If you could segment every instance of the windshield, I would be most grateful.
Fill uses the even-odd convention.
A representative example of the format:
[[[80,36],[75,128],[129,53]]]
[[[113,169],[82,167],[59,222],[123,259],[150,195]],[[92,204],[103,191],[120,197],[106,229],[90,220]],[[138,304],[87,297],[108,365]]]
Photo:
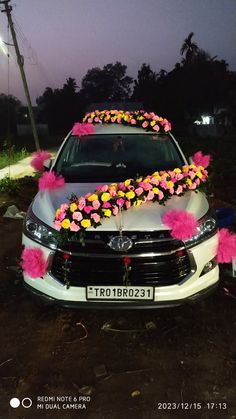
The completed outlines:
[[[113,182],[122,181],[128,178],[132,178],[138,175],[149,175],[158,170],[170,170],[183,165],[184,161],[171,137],[167,133],[166,135],[156,134],[147,134],[128,134],[116,135],[112,134],[94,135],[85,136],[81,138],[74,136],[69,137],[62,150],[56,162],[54,169],[56,172],[62,174],[67,182]]]

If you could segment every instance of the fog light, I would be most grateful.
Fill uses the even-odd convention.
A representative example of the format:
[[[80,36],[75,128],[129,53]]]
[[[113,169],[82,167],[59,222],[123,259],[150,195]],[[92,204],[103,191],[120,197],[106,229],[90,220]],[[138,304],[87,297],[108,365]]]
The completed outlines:
[[[200,276],[201,276],[209,272],[213,269],[214,269],[217,264],[218,263],[214,260],[216,259],[212,259],[212,260],[206,263],[202,271]]]

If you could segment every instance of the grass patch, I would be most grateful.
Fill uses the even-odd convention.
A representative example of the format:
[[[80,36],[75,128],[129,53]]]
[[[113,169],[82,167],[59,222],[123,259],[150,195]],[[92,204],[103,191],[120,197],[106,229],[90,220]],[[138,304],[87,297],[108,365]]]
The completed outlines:
[[[23,147],[20,151],[16,151],[13,146],[13,147],[0,153],[0,169],[7,167],[10,163],[11,165],[29,156],[31,154],[24,148]]]
[[[11,195],[15,193],[19,190],[19,182],[15,179],[10,178],[9,176],[5,176],[4,178],[0,179],[0,192],[5,193],[7,193]]]

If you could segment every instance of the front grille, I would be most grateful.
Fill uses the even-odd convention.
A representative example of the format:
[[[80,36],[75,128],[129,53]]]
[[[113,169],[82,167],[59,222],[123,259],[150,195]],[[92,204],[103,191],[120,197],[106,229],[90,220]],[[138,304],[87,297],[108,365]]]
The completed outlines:
[[[130,285],[147,285],[160,286],[177,284],[183,280],[191,271],[190,261],[187,252],[181,243],[167,237],[161,238],[155,234],[150,232],[149,237],[140,237],[140,233],[137,233],[137,238],[133,240],[134,246],[125,255],[129,256],[131,260],[131,270],[129,276]],[[62,249],[71,253],[67,263],[67,276],[71,286],[102,285],[123,285],[123,280],[124,268],[122,262],[123,255],[111,249],[107,245],[110,235],[107,233],[103,235],[99,234],[100,238],[94,239],[89,238],[84,247],[77,243],[70,243]],[[64,275],[64,271],[65,263],[62,252],[58,250],[54,255],[51,268],[51,275],[61,283],[65,284]],[[135,237],[135,233],[129,233],[123,234]]]

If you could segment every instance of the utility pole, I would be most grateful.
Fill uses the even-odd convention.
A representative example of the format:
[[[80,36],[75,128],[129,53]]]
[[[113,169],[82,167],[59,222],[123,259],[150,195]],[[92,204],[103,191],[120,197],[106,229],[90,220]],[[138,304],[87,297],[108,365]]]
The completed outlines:
[[[38,151],[40,148],[39,142],[35,121],[32,106],[29,90],[24,69],[24,59],[20,52],[13,23],[11,15],[12,8],[9,4],[11,0],[1,0],[0,3],[4,5],[5,9],[0,12],[6,13],[14,45],[17,57],[17,62],[19,67],[22,80],[25,93],[27,101],[29,114],[31,123],[32,130],[36,148]]]

